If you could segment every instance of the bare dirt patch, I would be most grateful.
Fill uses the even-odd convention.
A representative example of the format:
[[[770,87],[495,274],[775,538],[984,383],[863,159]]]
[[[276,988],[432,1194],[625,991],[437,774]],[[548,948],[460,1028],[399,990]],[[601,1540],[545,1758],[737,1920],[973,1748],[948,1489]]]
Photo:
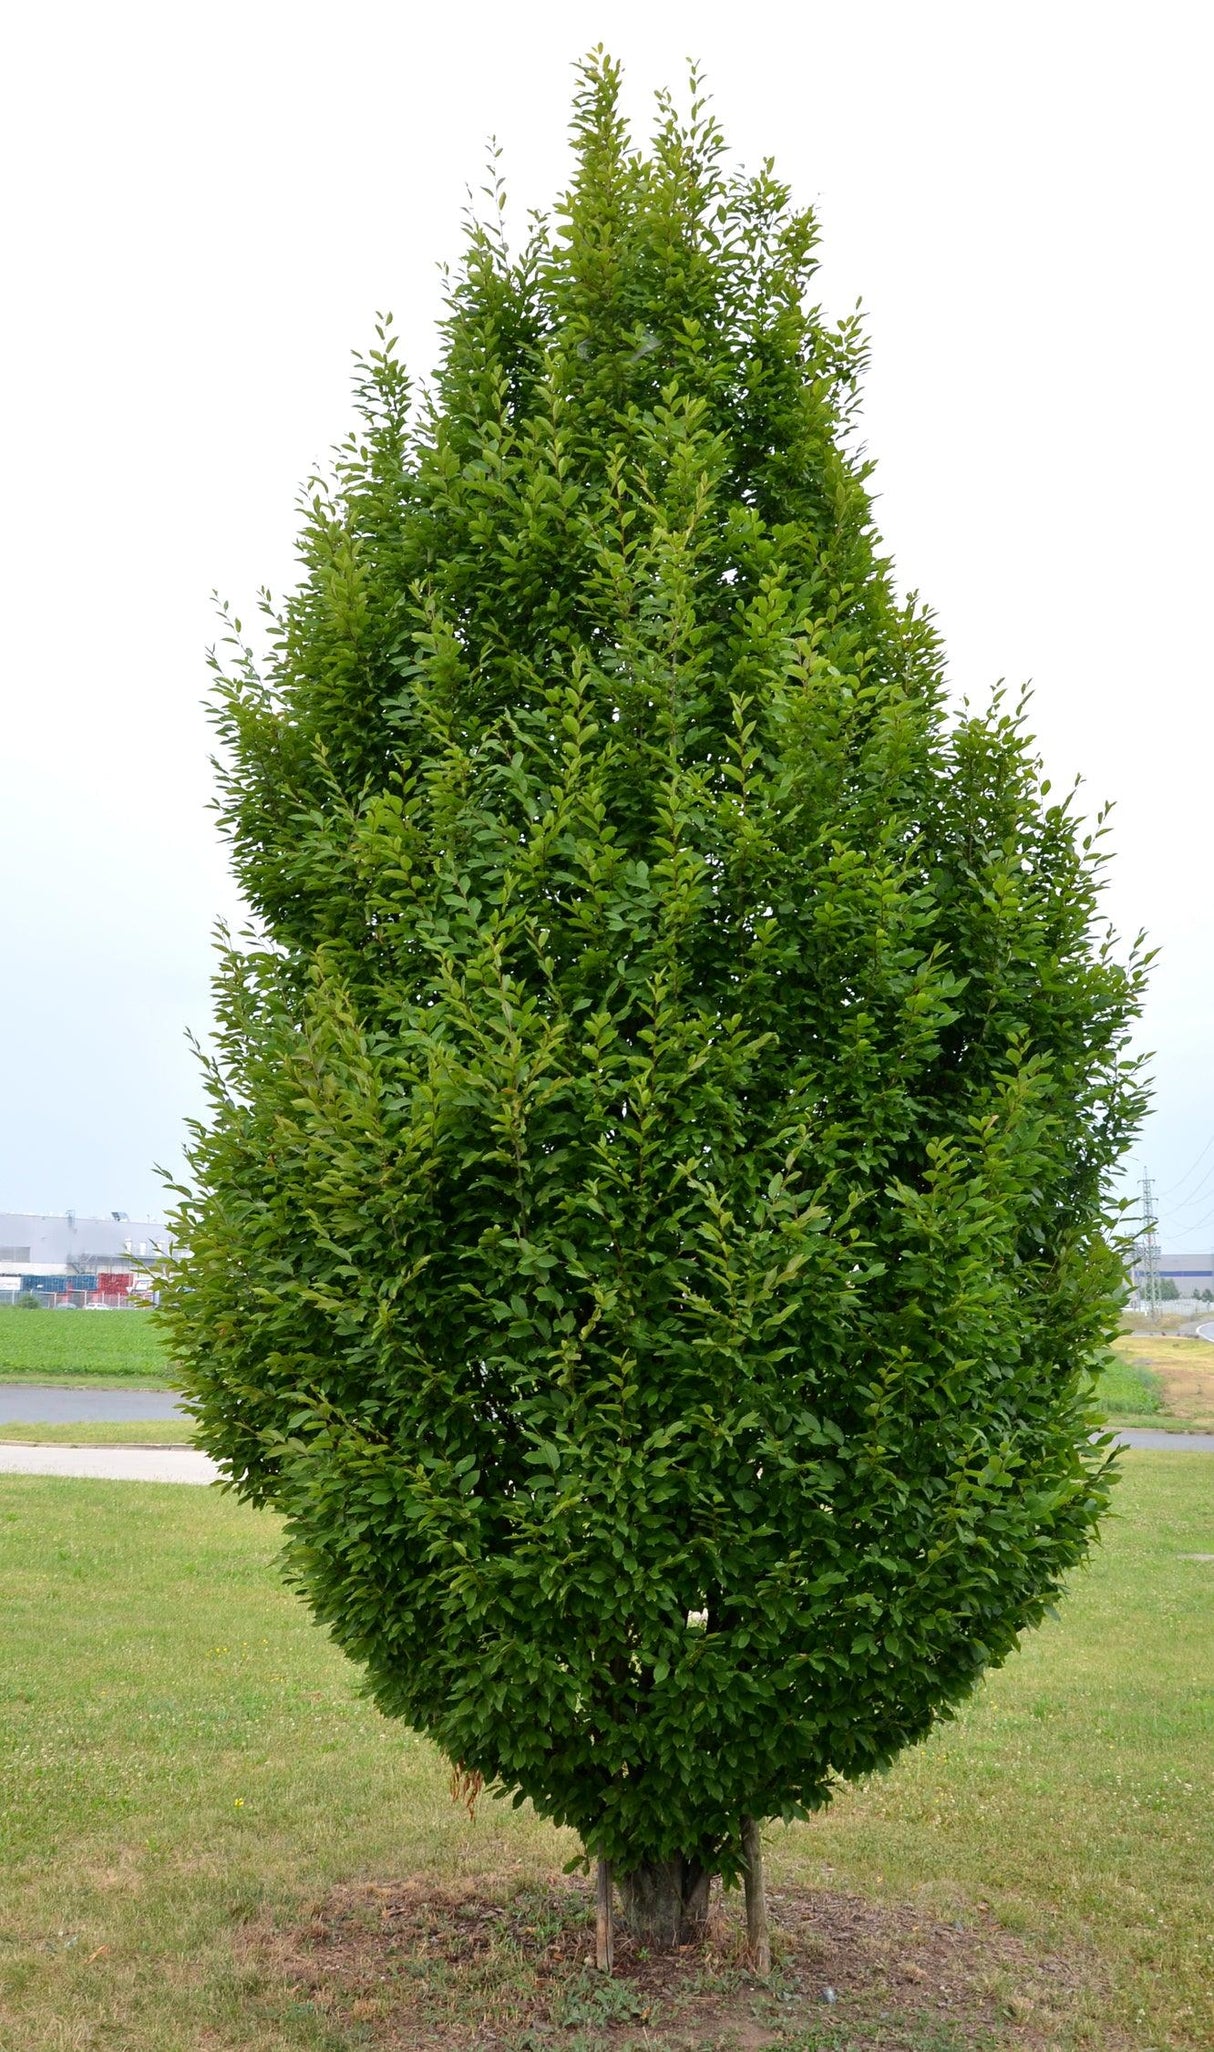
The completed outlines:
[[[747,1971],[737,1898],[726,1898],[704,1949],[652,1956],[618,1933],[614,1976],[593,1971],[593,1912],[587,1885],[562,1878],[507,1894],[460,1892],[420,1880],[344,1888],[317,1905],[306,1923],[291,1927],[249,1926],[244,1937],[264,1993],[290,2014],[310,2012],[341,2033],[340,2041],[386,2052],[559,2052],[767,2052],[862,2052],[1045,2052],[1066,2043],[1094,1976],[1088,1963],[1039,1955],[985,1919],[965,1924],[942,1922],[906,1905],[878,1904],[837,1892],[778,1890],[772,1893],[774,1971],[766,1982]]]

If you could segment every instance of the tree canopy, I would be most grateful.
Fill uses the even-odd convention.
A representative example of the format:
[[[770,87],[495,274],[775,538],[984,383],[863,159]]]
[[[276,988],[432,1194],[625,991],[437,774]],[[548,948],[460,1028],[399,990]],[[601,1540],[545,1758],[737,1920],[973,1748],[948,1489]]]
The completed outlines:
[[[878,541],[854,419],[864,337],[814,306],[816,226],[772,171],[735,172],[697,88],[688,114],[663,97],[649,148],[634,147],[620,113],[617,67],[599,55],[579,75],[568,195],[512,249],[496,206],[470,222],[430,387],[410,386],[386,321],[356,376],[357,428],[305,502],[301,578],[255,658],[235,626],[219,665],[222,817],[254,929],[222,950],[209,1117],[195,1129],[168,1318],[201,1438],[247,1498],[285,1514],[288,1573],[389,1714],[430,1735],[455,1764],[565,1824],[626,1875],[675,1858],[704,1873],[738,1869],[741,1819],[802,1815],[925,1734],[1041,1616],[1089,1545],[1111,1485],[1107,1449],[1092,1443],[1086,1362],[1114,1325],[1123,1275],[1106,1239],[1110,1176],[1143,1106],[1126,1042],[1140,998],[1142,959],[1120,960],[1098,917],[1103,843],[1044,782],[1018,710],[950,708],[931,616],[899,595]]]

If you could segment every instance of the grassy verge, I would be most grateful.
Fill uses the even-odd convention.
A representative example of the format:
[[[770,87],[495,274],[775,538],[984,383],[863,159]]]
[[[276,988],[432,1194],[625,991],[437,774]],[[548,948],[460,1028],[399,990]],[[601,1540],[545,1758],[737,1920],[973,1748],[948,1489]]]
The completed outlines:
[[[1165,1391],[1159,1377],[1144,1363],[1128,1359],[1117,1350],[1107,1350],[1096,1383],[1096,1396],[1106,1417],[1121,1422],[1131,1419],[1136,1423],[1158,1425],[1165,1412]]]
[[[121,2047],[123,2052],[269,2052],[471,2042],[486,2014],[475,1946],[399,1953],[400,2002],[422,1987],[448,2021],[427,2039],[397,2034],[384,1950],[393,1904],[413,1890],[526,1905],[555,1890],[571,1841],[522,1812],[482,1801],[474,1820],[449,1800],[445,1769],[426,1743],[385,1723],[357,1695],[357,1678],[275,1579],[276,1524],[214,1491],[0,1476],[0,1550],[5,1658],[0,1674],[0,2047]],[[1131,1454],[1107,1541],[1061,1611],[951,1726],[886,1777],[844,1794],[826,1818],[770,1834],[771,1886],[778,1905],[845,1889],[864,1899],[852,1921],[886,1906],[939,1935],[963,1926],[1098,1965],[1069,2021],[1012,2019],[988,2044],[1195,2049],[1214,2040],[1214,1952],[1207,1883],[1214,1866],[1214,1723],[1208,1671],[1214,1564],[1186,1557],[1214,1551],[1214,1467],[1200,1454]],[[798,2034],[746,2035],[745,2044],[959,2046],[942,2018],[922,2037],[859,2036],[817,2008]],[[577,1976],[561,1992],[560,2044],[669,2043],[639,2018],[576,2017]],[[362,1984],[338,1972],[344,1902],[376,1935],[374,1974]],[[539,1909],[519,1924],[530,1945],[548,1928]],[[508,1929],[502,1940],[517,1976],[521,1954]]]
[[[187,1421],[169,1418],[116,1421],[73,1421],[65,1423],[16,1423],[0,1422],[0,1444],[101,1446],[130,1445],[191,1445],[193,1436],[192,1428]]]
[[[31,1387],[77,1389],[120,1389],[164,1391],[175,1387],[171,1376],[151,1372],[95,1375],[84,1372],[73,1374],[57,1374],[0,1369],[0,1385],[9,1388]]]
[[[1172,1428],[1173,1420],[1180,1429],[1214,1429],[1214,1344],[1196,1338],[1164,1333],[1123,1334],[1115,1344],[1111,1359],[1119,1364],[1117,1373],[1129,1379],[1128,1388],[1137,1380],[1158,1391],[1161,1415],[1158,1421]]]
[[[164,1341],[150,1313],[144,1311],[26,1310],[6,1305],[0,1308],[0,1380],[74,1384],[103,1382],[149,1387],[167,1387],[171,1372]]]
[[[1188,1415],[1179,1415],[1172,1409],[1173,1391],[1169,1380],[1149,1364],[1149,1359],[1124,1352],[1121,1344],[1105,1353],[1104,1363],[1097,1378],[1096,1395],[1106,1422],[1113,1427],[1138,1428],[1181,1434],[1201,1428],[1201,1420]],[[1181,1342],[1181,1346],[1205,1343]]]

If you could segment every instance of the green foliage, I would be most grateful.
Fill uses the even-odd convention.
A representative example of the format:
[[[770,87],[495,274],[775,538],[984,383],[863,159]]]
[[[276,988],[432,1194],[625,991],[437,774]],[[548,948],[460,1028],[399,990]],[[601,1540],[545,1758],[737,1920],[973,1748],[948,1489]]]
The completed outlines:
[[[1171,1276],[1164,1275],[1157,1278],[1157,1295],[1160,1301],[1178,1301],[1180,1294],[1179,1289],[1175,1281]]]
[[[452,1760],[563,1823],[624,1867],[678,1853],[736,1869],[738,1818],[803,1813],[920,1737],[1037,1621],[1088,1544],[1110,1489],[1082,1365],[1115,1326],[1123,1272],[1104,1240],[1107,1179],[1142,1109],[1126,1043],[1143,976],[1096,928],[1101,846],[1043,786],[1018,715],[947,715],[930,619],[894,595],[851,434],[862,337],[811,308],[816,228],[770,172],[734,176],[700,101],[685,121],[664,101],[650,153],[633,151],[618,115],[614,66],[594,60],[576,98],[573,190],[515,257],[494,220],[471,225],[432,390],[414,403],[386,324],[358,379],[359,427],[306,507],[302,574],[260,669],[234,629],[219,693],[225,825],[258,930],[223,956],[210,1124],[197,1130],[175,1235],[188,1247],[167,1312],[203,1444],[228,1465],[241,1494],[285,1513],[290,1574],[388,1713],[430,1733]]]

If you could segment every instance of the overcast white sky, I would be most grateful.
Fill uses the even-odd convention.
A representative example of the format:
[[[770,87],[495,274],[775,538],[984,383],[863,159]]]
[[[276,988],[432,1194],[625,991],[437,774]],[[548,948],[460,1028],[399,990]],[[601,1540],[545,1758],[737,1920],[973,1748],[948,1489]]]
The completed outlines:
[[[206,1030],[211,922],[233,902],[211,823],[203,695],[212,587],[248,610],[258,585],[290,582],[296,485],[348,425],[349,351],[369,340],[376,309],[394,309],[415,370],[430,368],[438,259],[455,254],[466,185],[478,183],[489,133],[502,142],[517,219],[561,186],[572,62],[600,39],[625,61],[637,114],[698,55],[739,158],[768,155],[821,214],[826,304],[865,303],[874,351],[865,412],[884,530],[904,585],[921,589],[941,618],[957,689],[981,695],[997,677],[1036,684],[1035,722],[1051,773],[1116,801],[1112,916],[1162,949],[1144,1043],[1157,1050],[1158,1102],[1138,1151],[1157,1177],[1166,1245],[1214,1242],[1214,961],[1209,819],[1214,717],[1207,610],[1211,551],[1210,10],[1192,5],[879,0],[745,7],[663,0],[422,6],[382,0],[52,4],[11,10],[0,62],[6,316],[0,328],[3,506],[0,1205],[155,1215],[164,1205],[152,1164],[179,1161],[182,1119],[199,1101],[184,1029]]]

